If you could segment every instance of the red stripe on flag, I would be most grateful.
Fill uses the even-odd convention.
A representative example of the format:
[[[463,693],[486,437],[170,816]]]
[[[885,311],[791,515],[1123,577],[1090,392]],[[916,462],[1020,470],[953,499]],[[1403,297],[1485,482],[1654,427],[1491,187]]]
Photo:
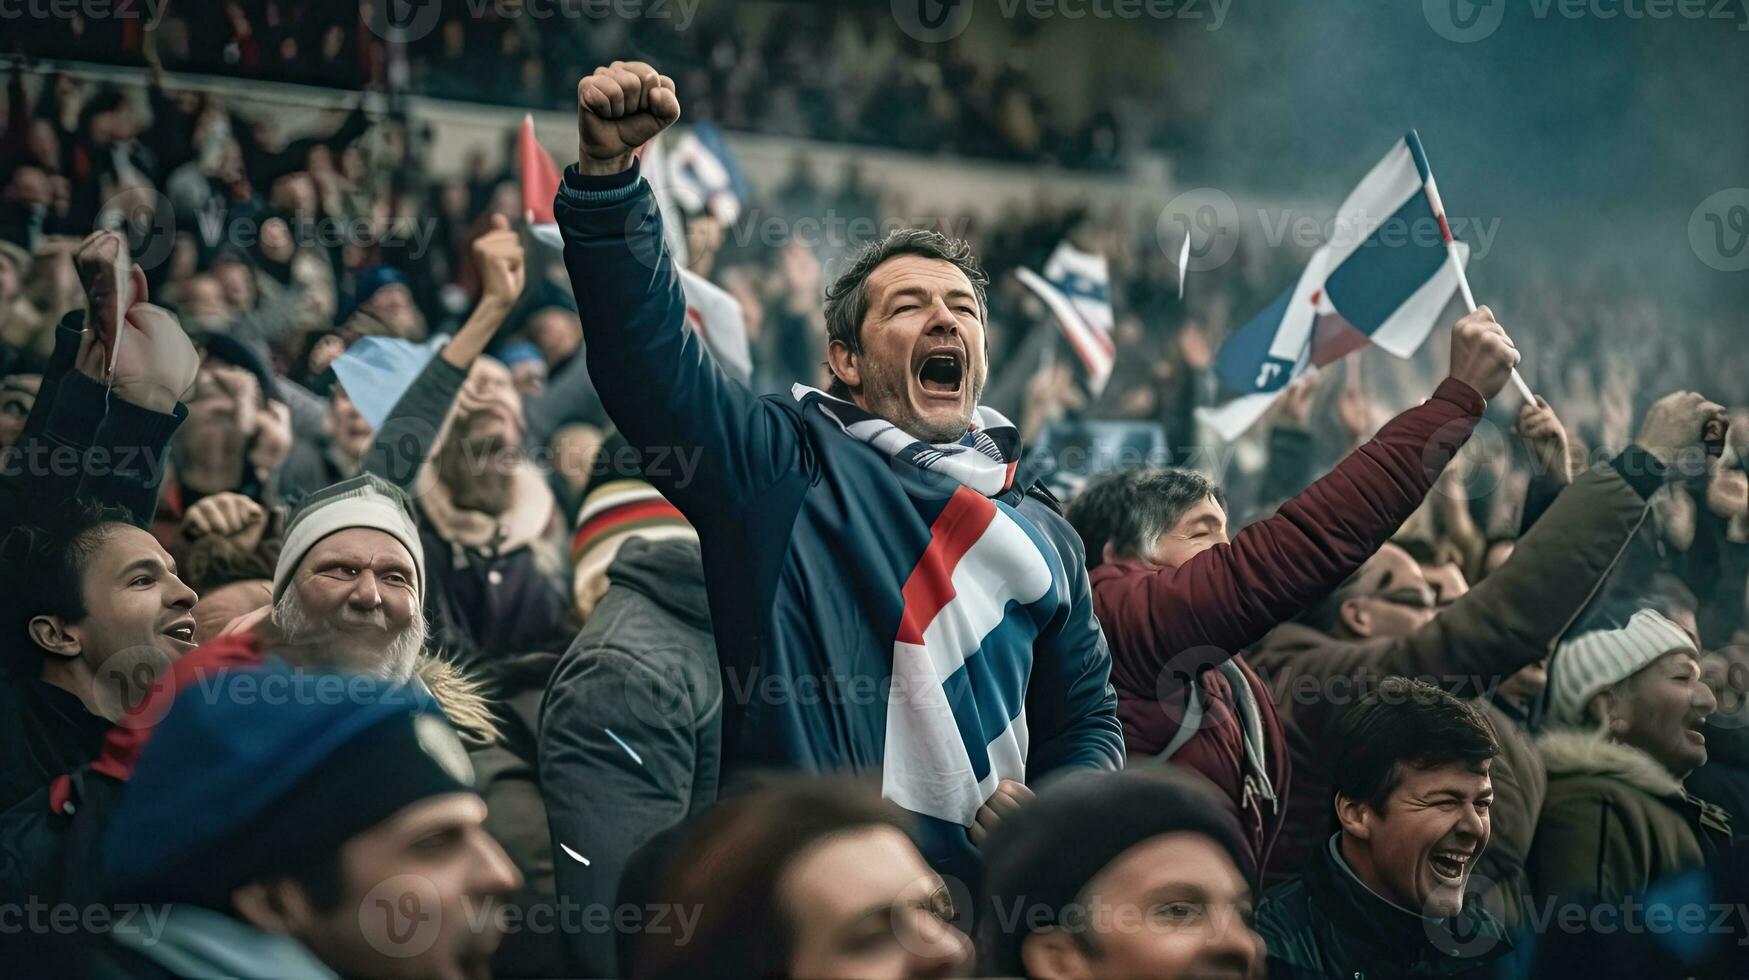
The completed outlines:
[[[957,489],[931,527],[931,540],[925,552],[911,572],[902,590],[904,608],[897,637],[898,642],[922,645],[924,631],[939,613],[956,595],[950,578],[959,561],[982,535],[995,517],[996,507],[991,500],[964,486]]]
[[[1443,211],[1435,214],[1443,237],[1444,242],[1449,243],[1453,241],[1453,235]]]

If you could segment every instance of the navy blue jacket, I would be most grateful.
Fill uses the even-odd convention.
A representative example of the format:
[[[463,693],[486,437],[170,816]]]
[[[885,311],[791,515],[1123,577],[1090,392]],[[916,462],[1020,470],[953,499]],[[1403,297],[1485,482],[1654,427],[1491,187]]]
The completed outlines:
[[[966,829],[1000,778],[1035,781],[1061,767],[1119,768],[1125,759],[1107,648],[1093,611],[1081,541],[1047,496],[1019,488],[989,499],[939,474],[889,456],[851,435],[812,401],[756,395],[721,372],[686,326],[686,302],[649,185],[632,172],[588,178],[569,167],[554,206],[585,333],[589,371],[609,415],[631,445],[643,451],[647,476],[697,527],[725,684],[725,778],[751,767],[879,772],[885,795],[920,816],[924,854],[946,873],[977,873]]]

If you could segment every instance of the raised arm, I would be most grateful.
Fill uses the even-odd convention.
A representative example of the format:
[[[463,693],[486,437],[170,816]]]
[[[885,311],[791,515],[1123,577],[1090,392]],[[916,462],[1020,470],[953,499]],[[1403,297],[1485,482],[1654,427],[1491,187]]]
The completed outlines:
[[[405,489],[411,488],[425,462],[434,450],[438,434],[475,360],[485,350],[523,290],[525,282],[524,251],[517,236],[504,217],[495,214],[491,230],[475,241],[472,251],[482,275],[482,295],[472,314],[437,357],[433,358],[391,410],[362,461],[362,468]]]
[[[1430,678],[1460,696],[1474,696],[1525,666],[1546,656],[1605,582],[1645,517],[1649,498],[1662,483],[1666,469],[1698,455],[1703,423],[1724,413],[1720,407],[1695,394],[1682,391],[1655,403],[1635,443],[1608,465],[1591,469],[1575,479],[1518,545],[1510,561],[1416,633],[1389,644],[1350,647],[1361,656],[1347,672],[1377,675],[1398,674]]]
[[[1399,415],[1328,474],[1282,505],[1277,514],[1240,532],[1230,545],[1216,546],[1174,568],[1163,567],[1115,583],[1124,593],[1102,595],[1102,607],[1112,611],[1105,626],[1127,658],[1119,670],[1124,677],[1157,677],[1165,669],[1187,681],[1216,658],[1230,657],[1329,593],[1378,550],[1421,503],[1449,461],[1469,437],[1490,396],[1503,387],[1517,353],[1485,307],[1459,320],[1453,332],[1452,373],[1426,402]]]
[[[5,455],[0,472],[0,528],[6,530],[57,503],[76,498],[124,508],[136,526],[149,527],[154,514],[169,442],[187,412],[179,401],[193,384],[199,357],[173,314],[147,302],[145,277],[127,255],[125,239],[112,231],[95,233],[82,244],[78,258],[87,293],[87,311],[70,313],[58,328],[56,350],[18,444]]]
[[[662,219],[648,184],[640,179],[633,152],[676,120],[680,111],[671,81],[646,64],[617,62],[583,79],[578,88],[580,164],[567,170],[554,207],[585,336],[588,369],[609,416],[633,447],[698,453],[701,463],[690,482],[652,473],[652,482],[698,524],[804,469],[798,416],[772,400],[759,399],[713,364],[702,343],[685,326],[686,302],[675,265],[663,245]]]

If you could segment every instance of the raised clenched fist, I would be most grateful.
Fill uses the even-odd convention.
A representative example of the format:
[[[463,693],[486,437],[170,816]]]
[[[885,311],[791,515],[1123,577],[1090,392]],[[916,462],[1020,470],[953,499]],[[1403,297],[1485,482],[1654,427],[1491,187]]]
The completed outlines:
[[[1697,459],[1706,424],[1721,422],[1728,416],[1721,406],[1694,392],[1678,391],[1661,398],[1651,406],[1635,442],[1668,466],[1676,465],[1688,450],[1695,450]]]
[[[1520,353],[1487,306],[1482,306],[1458,320],[1453,329],[1450,376],[1471,386],[1486,399],[1492,399],[1507,382],[1520,360]]]
[[[579,170],[583,175],[600,176],[621,173],[631,167],[634,151],[673,123],[680,117],[680,107],[672,80],[658,72],[645,62],[615,62],[582,79],[578,86]]]

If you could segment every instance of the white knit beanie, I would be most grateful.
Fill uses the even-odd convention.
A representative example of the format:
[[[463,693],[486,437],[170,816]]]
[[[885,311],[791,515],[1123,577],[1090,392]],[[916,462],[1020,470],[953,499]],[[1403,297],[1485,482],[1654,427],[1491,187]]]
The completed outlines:
[[[1559,645],[1550,666],[1549,695],[1549,719],[1556,723],[1579,727],[1590,725],[1586,707],[1595,695],[1628,678],[1665,654],[1675,650],[1697,651],[1693,639],[1677,625],[1654,610],[1643,609],[1633,615],[1625,627],[1587,632]]]
[[[369,473],[331,485],[309,496],[290,519],[274,573],[272,599],[277,603],[306,555],[321,539],[343,530],[365,528],[379,530],[397,539],[412,556],[416,574],[415,591],[423,603],[425,579],[424,557],[418,530],[409,500],[403,490]]]

